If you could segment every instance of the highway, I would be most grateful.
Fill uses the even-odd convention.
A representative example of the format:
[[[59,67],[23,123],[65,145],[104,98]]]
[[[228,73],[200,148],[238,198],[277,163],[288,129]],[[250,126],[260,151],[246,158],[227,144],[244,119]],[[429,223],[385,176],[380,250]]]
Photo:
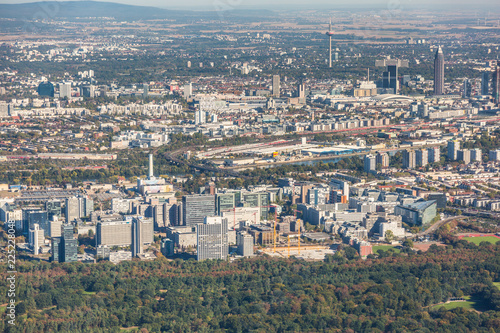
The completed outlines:
[[[427,229],[419,233],[410,236],[409,238],[425,236],[434,232],[446,223],[451,221],[456,220],[466,219],[468,217],[462,216],[455,216],[438,221],[430,227]]]
[[[207,166],[198,164],[190,163],[186,161],[178,159],[171,154],[167,153],[165,155],[166,159],[173,163],[181,165],[185,165],[191,168],[196,169],[202,171],[225,174],[233,177],[242,178],[248,178],[248,177],[241,175],[236,171],[228,169],[212,167]]]

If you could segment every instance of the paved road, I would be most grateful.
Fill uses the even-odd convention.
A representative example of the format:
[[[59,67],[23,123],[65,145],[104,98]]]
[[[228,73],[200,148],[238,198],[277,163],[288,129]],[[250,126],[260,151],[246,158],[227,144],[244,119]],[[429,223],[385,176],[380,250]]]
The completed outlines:
[[[456,217],[452,217],[441,220],[437,222],[427,229],[426,230],[411,236],[412,237],[420,237],[425,236],[436,231],[440,227],[446,223],[455,220],[459,220],[467,218],[468,217],[462,216],[454,216]]]
[[[175,157],[171,154],[165,154],[165,157],[172,162],[179,164],[183,164],[189,167],[203,171],[205,171],[225,174],[233,177],[242,178],[249,178],[247,177],[242,175],[235,171],[222,168],[211,167],[203,165],[195,164],[187,162],[183,160],[181,160]]]

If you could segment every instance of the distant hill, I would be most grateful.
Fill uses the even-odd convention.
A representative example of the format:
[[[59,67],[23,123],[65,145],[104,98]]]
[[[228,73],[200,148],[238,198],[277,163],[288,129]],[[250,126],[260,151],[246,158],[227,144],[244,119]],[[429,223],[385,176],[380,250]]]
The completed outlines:
[[[136,20],[159,19],[165,18],[169,19],[190,18],[218,19],[220,13],[215,11],[190,11],[170,10],[153,7],[128,5],[110,2],[88,1],[44,1],[39,2],[16,4],[0,4],[0,18],[9,18],[27,20],[40,19],[64,19],[73,20],[79,18],[87,18],[112,17],[118,20]],[[267,11],[228,10],[223,12],[225,17],[249,17],[268,16],[273,12]]]
[[[46,1],[39,2],[16,4],[0,4],[0,17],[5,18],[28,19],[50,19],[65,18],[70,19],[88,17],[112,17],[125,20],[147,18],[164,18],[175,15],[173,11],[152,7],[137,6],[121,4],[109,2],[87,1]]]

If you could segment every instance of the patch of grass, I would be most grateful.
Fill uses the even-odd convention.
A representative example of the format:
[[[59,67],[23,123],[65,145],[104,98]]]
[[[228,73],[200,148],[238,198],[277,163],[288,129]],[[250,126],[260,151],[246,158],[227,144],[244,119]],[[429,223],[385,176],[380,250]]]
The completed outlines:
[[[492,244],[495,244],[500,241],[500,239],[496,237],[492,236],[480,236],[478,237],[463,237],[463,239],[469,242],[471,242],[477,245],[478,245],[482,242],[488,242]]]
[[[83,291],[82,294],[85,295],[94,295],[97,293],[93,291],[92,292],[84,291]]]
[[[463,308],[469,310],[485,311],[489,310],[485,305],[482,299],[474,298],[470,296],[463,296],[463,298],[467,301],[455,301],[443,304],[439,304],[432,307],[432,310],[437,310],[442,307],[443,307],[447,310],[451,310],[457,308]]]
[[[387,251],[390,249],[393,249],[395,253],[400,253],[400,249],[395,247],[391,245],[377,245],[372,247],[372,250],[374,254],[379,253],[376,251],[380,250]]]
[[[500,290],[500,282],[493,282],[493,284],[496,288]]]

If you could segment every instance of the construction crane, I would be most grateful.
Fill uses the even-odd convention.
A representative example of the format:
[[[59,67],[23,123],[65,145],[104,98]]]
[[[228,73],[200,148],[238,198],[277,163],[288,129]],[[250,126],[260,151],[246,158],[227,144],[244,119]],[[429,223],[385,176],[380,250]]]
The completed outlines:
[[[298,226],[298,234],[299,232],[298,237],[298,255],[300,255],[300,244],[301,232],[300,219],[297,220]]]
[[[290,235],[288,235],[287,239],[288,237],[288,259],[290,256]]]
[[[300,240],[301,234],[300,219],[297,219],[297,212],[302,212],[294,209],[293,211],[294,211],[296,221],[298,225],[298,253],[300,256]]]
[[[277,210],[275,213],[274,225],[273,238],[273,253],[277,252],[276,251],[276,232],[277,216]]]

